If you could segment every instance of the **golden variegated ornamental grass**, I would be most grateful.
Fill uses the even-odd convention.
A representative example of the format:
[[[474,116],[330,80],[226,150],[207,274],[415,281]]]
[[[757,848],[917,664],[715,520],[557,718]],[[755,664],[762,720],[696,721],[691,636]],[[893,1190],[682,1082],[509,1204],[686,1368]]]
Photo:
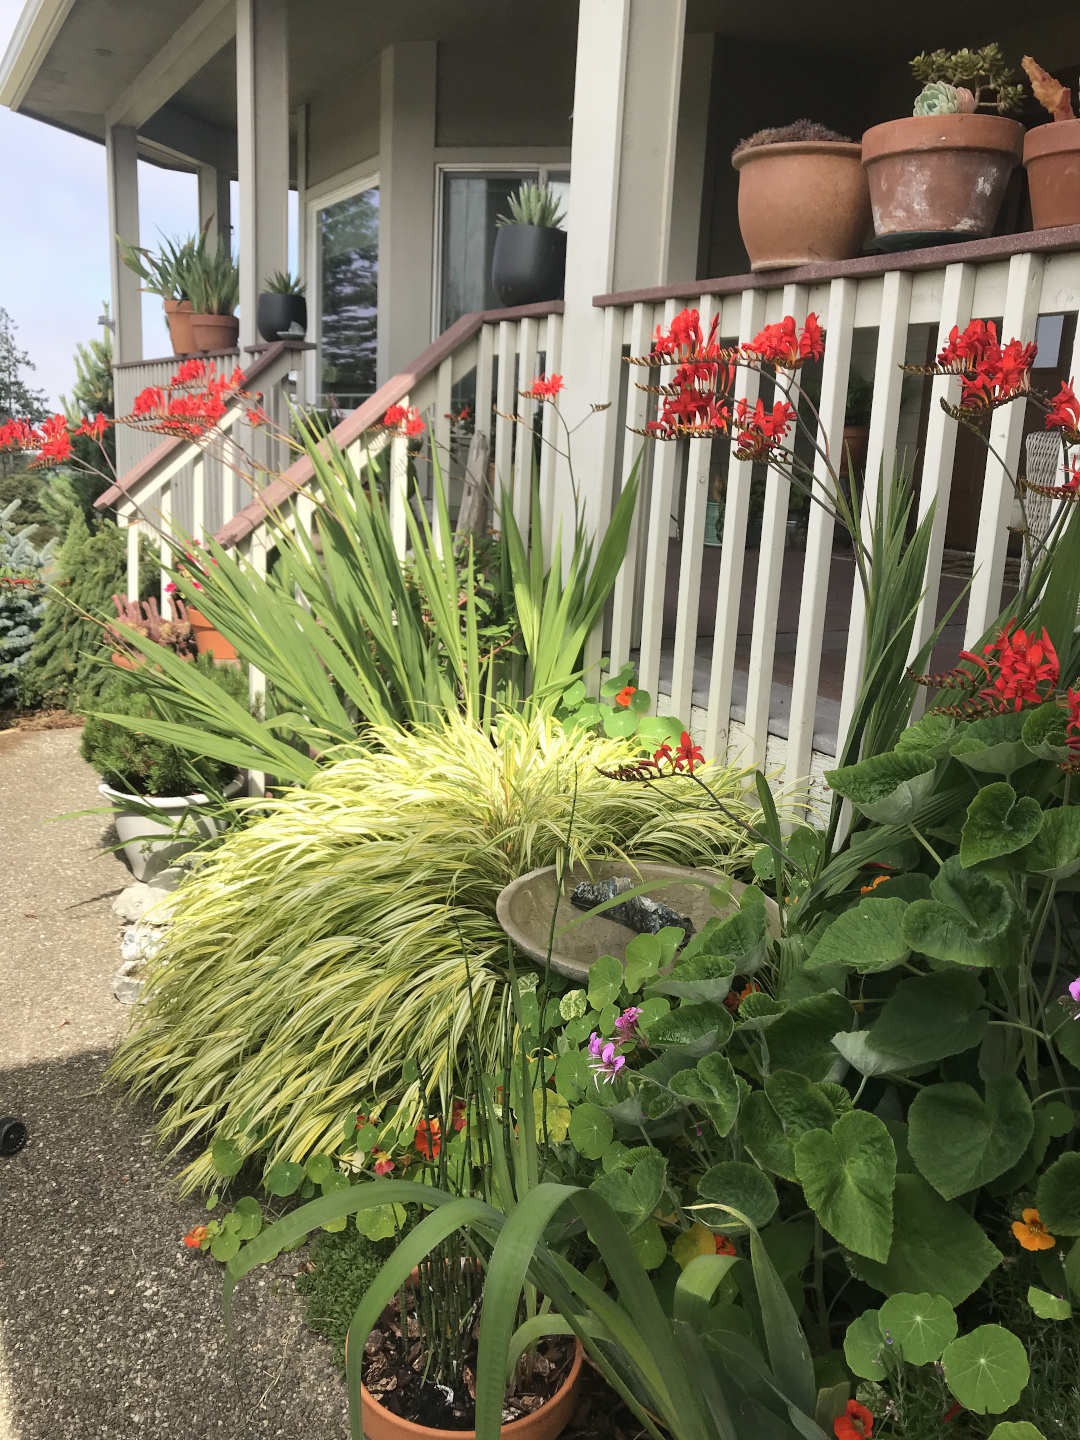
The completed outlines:
[[[183,1172],[188,1189],[211,1182],[210,1145],[217,1136],[235,1138],[268,1163],[340,1148],[345,1117],[360,1110],[386,1115],[418,1093],[401,1079],[403,1064],[416,1060],[429,1087],[453,1085],[448,1067],[473,1015],[485,1062],[500,1054],[501,993],[506,971],[506,941],[495,919],[496,896],[511,878],[559,860],[568,835],[573,858],[627,856],[694,865],[744,865],[757,844],[716,810],[698,808],[705,796],[684,778],[657,785],[620,784],[600,774],[632,753],[626,741],[572,736],[555,720],[506,715],[492,740],[458,716],[408,732],[389,727],[374,732],[373,744],[331,765],[307,784],[259,803],[260,816],[231,834],[175,893],[175,918],[146,979],[147,1000],[112,1065],[110,1076],[158,1102],[160,1139],[173,1150],[200,1139],[208,1148]],[[702,772],[734,812],[751,820],[757,815],[739,768],[717,764]]]

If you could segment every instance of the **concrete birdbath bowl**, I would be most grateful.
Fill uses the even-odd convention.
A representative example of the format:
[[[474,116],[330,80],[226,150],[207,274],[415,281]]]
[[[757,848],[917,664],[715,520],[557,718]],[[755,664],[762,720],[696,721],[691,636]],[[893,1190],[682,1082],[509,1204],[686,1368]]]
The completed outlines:
[[[589,966],[602,955],[611,955],[622,961],[634,931],[601,915],[583,918],[585,913],[571,904],[570,895],[581,881],[596,882],[629,875],[636,884],[656,884],[647,893],[649,899],[661,902],[677,912],[690,917],[698,934],[710,918],[726,918],[736,910],[745,885],[732,881],[730,903],[718,909],[710,898],[710,887],[727,882],[721,873],[660,863],[616,861],[576,864],[567,874],[558,901],[551,961],[552,969],[582,984],[587,983]],[[503,929],[522,953],[542,965],[546,961],[558,880],[557,868],[553,866],[532,871],[507,884],[497,899],[497,917]],[[778,918],[774,901],[766,900],[770,932],[778,933]],[[564,934],[559,934],[576,921],[580,922]]]

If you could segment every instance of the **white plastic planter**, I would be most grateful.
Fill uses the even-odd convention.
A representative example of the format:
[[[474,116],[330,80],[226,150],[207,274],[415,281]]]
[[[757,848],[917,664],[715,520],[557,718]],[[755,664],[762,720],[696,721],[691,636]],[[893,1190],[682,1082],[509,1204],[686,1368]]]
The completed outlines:
[[[209,798],[200,792],[184,797],[136,797],[113,789],[103,782],[97,789],[113,804],[115,825],[131,870],[138,881],[150,881],[197,845],[220,831],[222,825],[209,817],[191,815],[187,828],[193,837],[189,840],[175,840],[174,824],[194,807],[207,804]],[[227,799],[240,792],[243,782],[238,776],[222,791]],[[142,810],[138,806],[148,807],[161,815],[160,821]]]

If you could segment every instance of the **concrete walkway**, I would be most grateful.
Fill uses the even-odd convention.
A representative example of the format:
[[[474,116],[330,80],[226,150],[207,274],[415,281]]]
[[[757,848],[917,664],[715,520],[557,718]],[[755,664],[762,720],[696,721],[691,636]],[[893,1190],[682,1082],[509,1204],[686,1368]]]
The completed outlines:
[[[179,1201],[171,1182],[181,1166],[156,1156],[148,1116],[99,1091],[102,1075],[129,1013],[113,999],[108,982],[119,961],[119,924],[109,904],[131,878],[121,860],[100,851],[108,816],[45,823],[57,815],[101,806],[93,774],[78,756],[78,730],[0,734],[0,1114],[23,1117],[33,1137],[20,1156],[0,1160],[0,1440],[247,1440],[268,1435],[293,1440],[341,1440],[349,1433],[344,1388],[334,1372],[329,1348],[305,1328],[292,1280],[304,1252],[284,1256],[238,1293],[236,1343],[227,1345],[221,1321],[221,1268],[205,1254],[185,1250],[180,1236],[207,1217],[198,1198]]]

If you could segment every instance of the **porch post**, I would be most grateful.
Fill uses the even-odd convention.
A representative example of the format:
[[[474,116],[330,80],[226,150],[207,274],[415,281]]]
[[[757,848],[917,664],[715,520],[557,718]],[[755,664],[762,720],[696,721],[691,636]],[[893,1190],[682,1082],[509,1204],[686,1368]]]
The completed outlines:
[[[236,58],[237,62],[237,127],[239,199],[240,346],[257,343],[256,318],[257,298],[270,274],[286,268],[289,173],[289,144],[288,25],[286,0],[237,0]]]
[[[135,127],[115,124],[106,129],[107,200],[112,297],[112,313],[115,323],[113,350],[116,363],[142,360],[141,294],[139,277],[121,262],[118,237],[137,246],[139,242],[139,216],[136,135]]]
[[[381,385],[424,349],[431,339],[431,278],[433,266],[436,42],[418,41],[387,46],[382,55],[381,80],[377,383]]]
[[[591,403],[617,399],[604,393],[604,312],[591,304],[595,293],[660,285],[667,279],[686,0],[581,0],[579,9],[562,358],[566,389],[563,411],[572,426],[586,414]],[[601,486],[605,431],[596,418],[583,425],[573,438],[574,471],[581,479],[581,499],[586,518]],[[559,463],[555,504],[566,528],[573,521],[568,467]]]
[[[210,165],[200,165],[198,169],[198,204],[200,229],[207,225],[208,244],[212,250],[216,247],[219,237],[224,239],[226,246],[230,246],[232,233],[230,176],[227,172]]]

